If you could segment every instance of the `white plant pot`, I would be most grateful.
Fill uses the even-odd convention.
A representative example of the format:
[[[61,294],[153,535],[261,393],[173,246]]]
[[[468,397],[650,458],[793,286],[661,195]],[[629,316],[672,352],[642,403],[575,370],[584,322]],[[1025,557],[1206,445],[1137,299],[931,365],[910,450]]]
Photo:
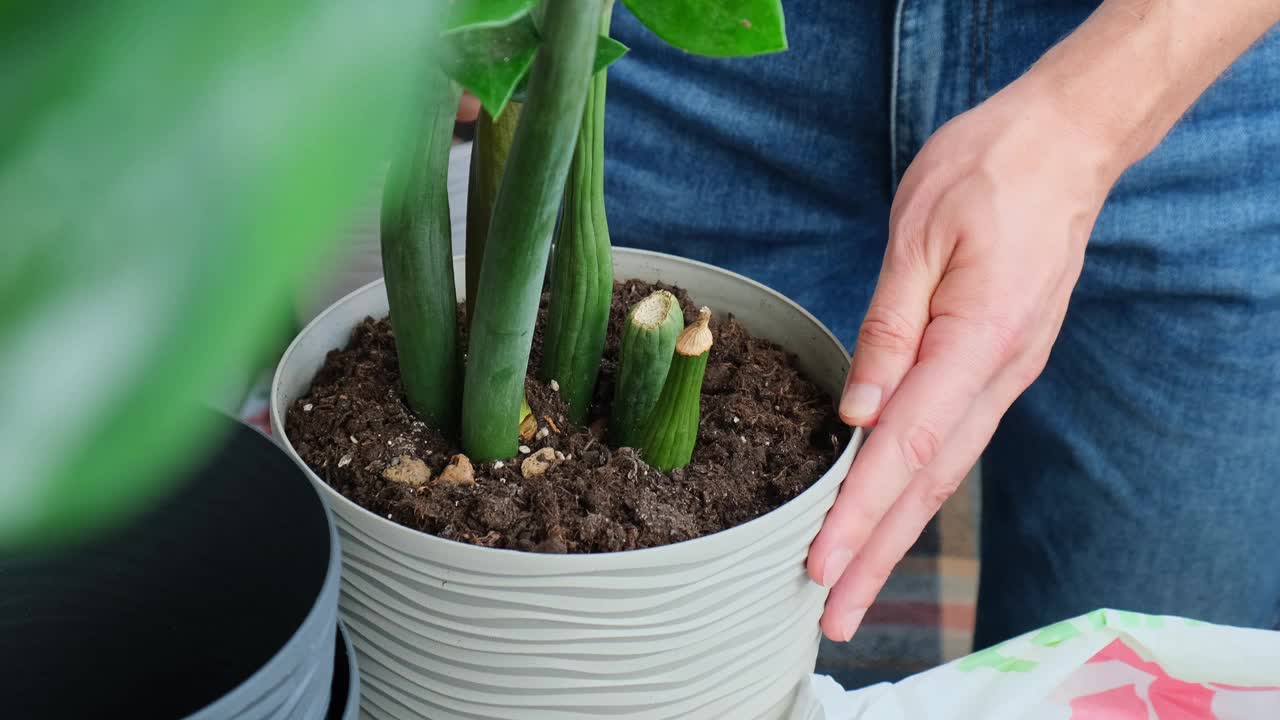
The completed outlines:
[[[328,486],[300,460],[285,435],[284,415],[294,400],[306,393],[327,352],[345,345],[354,326],[366,316],[383,317],[389,310],[380,279],[346,296],[313,320],[288,348],[277,369],[271,396],[272,431],[319,489],[335,513],[344,555],[340,611],[360,657],[364,717],[447,720],[682,719],[820,718],[813,706],[797,707],[800,687],[814,668],[825,589],[807,579],[803,560],[863,437],[860,429],[834,464],[811,488],[780,508],[738,527],[673,545],[615,553],[553,555],[486,548],[450,541],[402,527],[351,502]],[[802,371],[834,396],[841,390],[849,359],[840,344],[816,319],[792,302],[758,283],[709,265],[646,251],[615,249],[615,274],[617,278],[665,282],[688,289],[696,302],[736,316],[747,329],[796,353]],[[462,258],[455,258],[455,273],[463,276]]]

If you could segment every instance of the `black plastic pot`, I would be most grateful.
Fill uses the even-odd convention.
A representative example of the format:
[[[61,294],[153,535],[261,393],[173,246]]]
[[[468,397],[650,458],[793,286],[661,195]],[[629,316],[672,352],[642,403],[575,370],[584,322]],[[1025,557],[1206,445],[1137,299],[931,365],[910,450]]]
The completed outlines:
[[[358,676],[337,622],[339,551],[332,519],[305,476],[272,442],[247,427],[229,421],[225,441],[198,467],[186,474],[171,493],[126,526],[75,546],[35,555],[0,557],[0,718],[189,718],[201,720],[318,720],[354,718],[352,695],[358,693]]]

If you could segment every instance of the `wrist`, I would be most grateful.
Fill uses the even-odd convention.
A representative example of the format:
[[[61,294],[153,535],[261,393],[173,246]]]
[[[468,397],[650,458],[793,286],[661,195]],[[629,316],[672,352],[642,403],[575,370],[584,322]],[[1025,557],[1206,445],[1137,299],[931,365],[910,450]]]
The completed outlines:
[[[1053,168],[1052,172],[1100,204],[1120,176],[1135,160],[1125,141],[1109,128],[1098,124],[1086,113],[1071,104],[1052,83],[1036,72],[1030,71],[1000,92],[995,100],[1005,100],[1005,107],[1016,113],[1014,121],[1025,129],[1025,134],[1034,139],[1034,144],[1027,143],[1043,164]]]
[[[1157,145],[1164,133],[1158,129],[1158,100],[1148,88],[1128,91],[1122,78],[1080,67],[1074,58],[1054,49],[1018,80],[1036,100],[1052,110],[1096,159],[1102,173],[1114,182],[1129,167],[1144,157]]]
[[[1078,28],[1050,50],[1018,82],[1038,88],[1035,93],[1045,99],[1105,153],[1116,176],[1151,152],[1205,89],[1270,26],[1280,20],[1280,3],[1246,0],[1223,0],[1211,3],[1194,0],[1164,0],[1140,3],[1107,0]]]

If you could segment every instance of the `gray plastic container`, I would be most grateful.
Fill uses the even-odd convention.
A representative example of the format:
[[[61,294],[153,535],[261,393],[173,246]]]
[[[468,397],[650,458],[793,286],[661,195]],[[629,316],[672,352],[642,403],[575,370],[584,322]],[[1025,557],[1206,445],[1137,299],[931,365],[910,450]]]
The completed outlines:
[[[3,716],[28,719],[108,717],[267,720],[353,719],[359,680],[336,621],[341,555],[331,515],[295,464],[268,439],[243,425],[225,420],[225,440],[201,465],[185,475],[167,495],[126,526],[59,550],[0,557],[0,679],[5,691]],[[344,674],[334,678],[335,657]]]
[[[360,657],[364,716],[376,720],[427,718],[434,720],[742,719],[820,718],[820,711],[802,691],[814,666],[819,640],[818,620],[828,591],[807,579],[804,559],[862,438],[858,431],[847,449],[811,488],[779,509],[735,528],[673,545],[627,552],[565,555],[526,553],[462,544],[411,530],[357,506],[305,469],[335,513],[344,549],[341,613]],[[656,253],[616,249],[615,277],[676,284],[720,314],[732,313],[754,334],[772,339],[796,354],[802,370],[834,395],[840,391],[849,361],[844,349],[816,319],[784,297],[748,279],[708,265]],[[328,351],[343,346],[360,319],[387,314],[385,289],[379,280],[346,296],[312,321],[287,350],[277,370],[271,397],[273,432],[292,453],[284,429],[284,413],[305,392]],[[462,259],[456,258],[454,273],[463,274]]]
[[[355,651],[350,634],[339,619],[338,624],[334,673],[328,713],[326,720],[357,720],[359,713],[360,687],[361,683]]]

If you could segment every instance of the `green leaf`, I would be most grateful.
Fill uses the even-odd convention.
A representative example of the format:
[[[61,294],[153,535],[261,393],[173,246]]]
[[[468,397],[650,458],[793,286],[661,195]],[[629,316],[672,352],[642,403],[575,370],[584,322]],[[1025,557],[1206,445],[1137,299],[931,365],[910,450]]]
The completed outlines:
[[[464,31],[446,36],[441,61],[446,73],[478,99],[491,116],[497,118],[527,74],[537,51],[540,40],[530,15],[527,13],[514,22],[503,26]]]
[[[627,46],[607,36],[603,35],[599,38],[595,57],[593,72],[598,72],[606,68],[626,54],[630,50]]]
[[[442,32],[449,33],[486,28],[491,28],[506,25],[522,17],[527,16],[537,3],[537,0],[454,0],[451,4],[451,8],[442,22]]]
[[[118,521],[165,490],[165,481],[209,441],[202,402],[233,378],[286,314],[297,283],[313,269],[375,187],[407,112],[425,55],[422,39],[437,36],[420,0],[388,0],[370,5],[339,0],[286,0],[248,5],[202,0],[173,3],[119,0],[109,3],[80,3],[72,13],[35,1],[5,7],[0,25],[0,97],[5,97],[0,123],[0,406],[0,547],[65,537]]]
[[[628,9],[657,36],[673,46],[695,54],[719,57],[740,57],[781,51],[787,48],[784,18],[780,0],[719,0],[715,2],[703,2],[696,0],[622,0]]]
[[[523,99],[528,72],[542,40],[532,13],[526,13],[507,25],[465,31],[446,36],[441,61],[446,73],[480,101],[485,110],[494,118],[498,118],[508,102]],[[603,70],[630,50],[622,43],[603,35],[599,38],[594,61],[594,71]]]

